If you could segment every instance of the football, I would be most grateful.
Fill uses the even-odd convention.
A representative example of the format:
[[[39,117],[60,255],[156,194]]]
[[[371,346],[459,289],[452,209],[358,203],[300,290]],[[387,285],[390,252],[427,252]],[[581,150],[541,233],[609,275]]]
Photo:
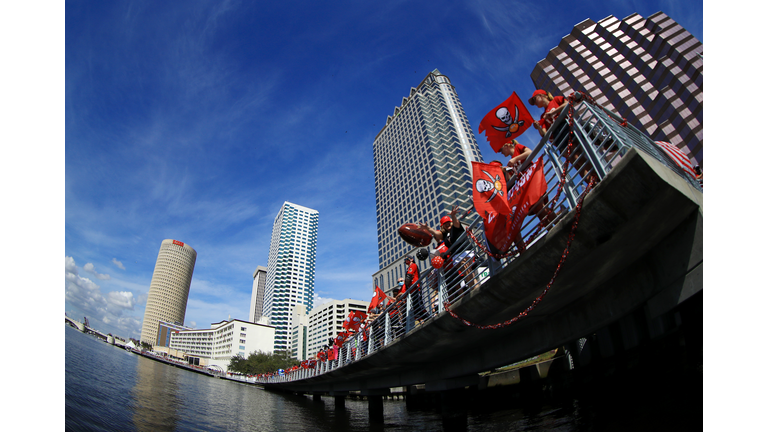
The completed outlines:
[[[429,245],[432,240],[432,234],[426,229],[422,228],[418,225],[413,223],[407,223],[398,228],[398,233],[405,242],[416,247],[423,247]]]

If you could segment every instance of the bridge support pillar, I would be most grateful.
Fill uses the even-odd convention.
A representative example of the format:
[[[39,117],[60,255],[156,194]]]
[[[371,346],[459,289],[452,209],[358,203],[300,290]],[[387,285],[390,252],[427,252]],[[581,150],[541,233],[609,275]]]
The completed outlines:
[[[371,424],[384,424],[383,401],[383,396],[379,395],[367,395],[368,402],[369,414],[369,420]]]
[[[469,402],[467,391],[463,389],[452,389],[441,392],[441,411],[443,431],[466,431],[467,427],[467,406]]]
[[[338,396],[334,396],[335,405],[335,409],[338,410],[343,411],[345,408],[345,396],[341,396],[337,395]]]

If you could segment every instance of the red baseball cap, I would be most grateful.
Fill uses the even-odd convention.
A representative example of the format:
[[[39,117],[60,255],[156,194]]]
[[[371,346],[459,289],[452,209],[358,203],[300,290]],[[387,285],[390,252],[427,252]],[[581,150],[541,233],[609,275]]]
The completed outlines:
[[[547,92],[543,90],[539,89],[534,91],[531,97],[528,101],[530,105],[534,105],[534,100],[537,95],[542,95],[546,96],[547,94]]]
[[[441,226],[447,222],[451,222],[452,220],[452,218],[450,216],[446,215],[441,218],[440,223]]]

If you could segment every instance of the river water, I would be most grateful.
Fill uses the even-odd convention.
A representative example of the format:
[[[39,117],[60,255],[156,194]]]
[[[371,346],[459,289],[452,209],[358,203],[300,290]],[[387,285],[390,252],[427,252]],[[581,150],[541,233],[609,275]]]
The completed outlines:
[[[407,409],[404,400],[384,400],[384,425],[369,425],[367,402],[347,399],[345,411],[336,411],[333,399],[324,397],[321,403],[314,402],[310,396],[296,396],[267,392],[257,387],[210,377],[174,367],[133,354],[66,326],[65,377],[65,428],[72,431],[362,431],[372,430],[393,431],[439,431],[443,429],[440,412],[433,408]],[[681,411],[680,395],[665,393],[654,396],[654,402],[637,404],[638,394],[647,390],[633,390],[624,395],[609,394],[604,398],[568,398],[506,407],[503,403],[470,410],[467,420],[467,431],[514,431],[541,430],[564,431],[618,430],[685,430],[702,422],[695,405]],[[671,409],[667,408],[670,402],[676,406]]]

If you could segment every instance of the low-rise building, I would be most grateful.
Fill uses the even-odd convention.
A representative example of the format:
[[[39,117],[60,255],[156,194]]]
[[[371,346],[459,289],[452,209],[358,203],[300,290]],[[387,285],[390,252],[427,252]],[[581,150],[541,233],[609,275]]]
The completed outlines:
[[[205,366],[218,366],[226,371],[231,358],[239,354],[247,358],[249,354],[259,350],[266,353],[272,352],[274,346],[275,326],[234,319],[212,324],[210,329],[182,330],[171,333],[169,348],[184,353],[184,356],[190,364]]]

